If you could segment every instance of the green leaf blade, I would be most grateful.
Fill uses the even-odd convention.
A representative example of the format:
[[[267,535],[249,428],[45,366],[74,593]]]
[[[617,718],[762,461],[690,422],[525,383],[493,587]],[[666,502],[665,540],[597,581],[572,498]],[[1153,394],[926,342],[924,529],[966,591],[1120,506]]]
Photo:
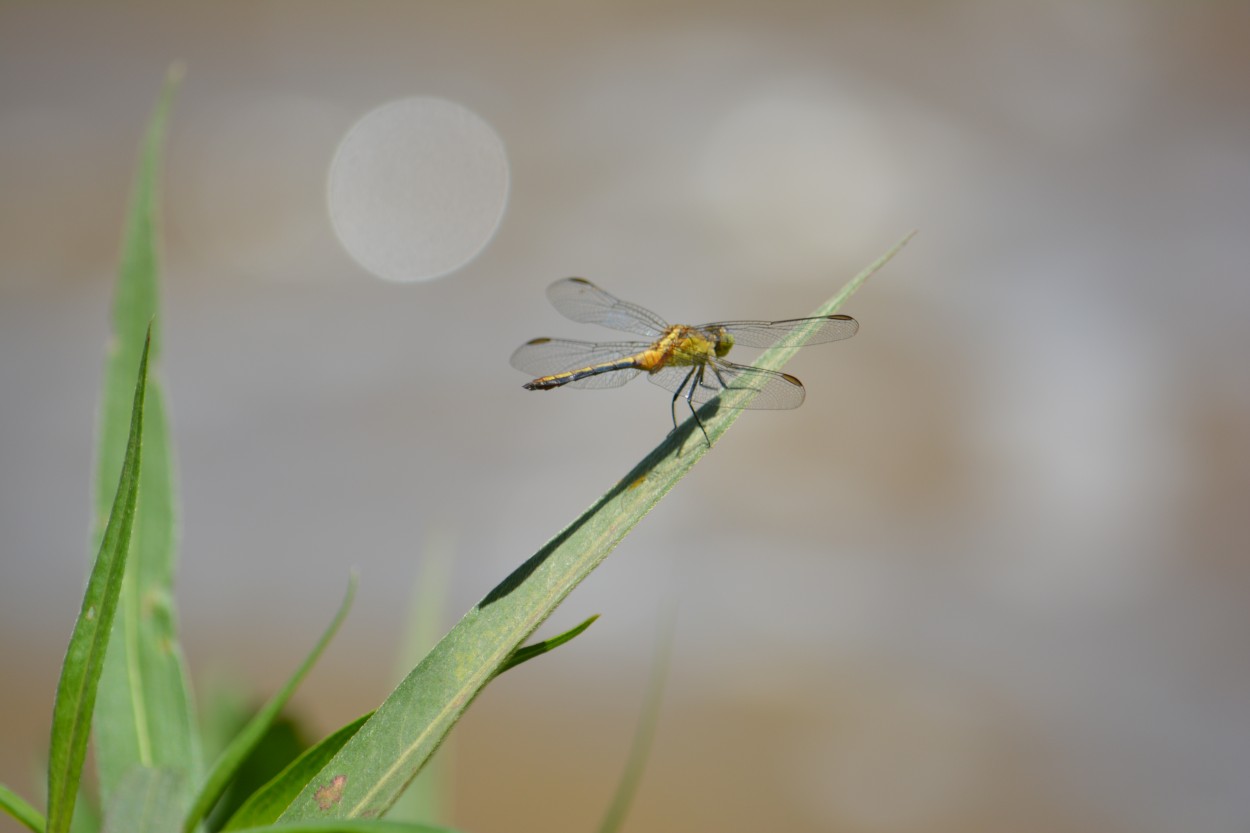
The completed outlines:
[[[535,644],[518,648],[499,668],[494,675],[497,676],[507,671],[548,652],[572,640],[582,633],[600,617],[596,614],[591,616],[576,626],[556,636]]]
[[[64,833],[69,830],[80,783],[99,685],[106,659],[113,624],[120,602],[133,526],[141,474],[144,410],[150,340],[145,340],[133,397],[129,434],[113,503],[64,662],[55,700],[49,758],[47,832]]]
[[[433,753],[469,704],[523,642],[711,447],[688,419],[590,508],[519,567],[476,606],[431,651],[280,817],[282,822],[379,817],[387,811]],[[814,314],[829,315],[908,241],[908,236],[852,280]],[[713,442],[735,421],[740,411],[715,407],[715,400],[699,413]],[[795,348],[772,348],[756,364],[776,370],[793,354]]]
[[[394,682],[402,680],[448,629],[448,600],[456,554],[455,540],[451,530],[447,526],[437,525],[427,531],[415,580],[405,634],[394,668]],[[424,767],[419,777],[400,797],[387,813],[388,820],[438,824],[448,818],[453,801],[454,782],[451,776],[455,751],[450,744],[445,744],[437,756]]]
[[[185,790],[199,778],[199,749],[191,695],[177,633],[173,591],[175,522],[172,454],[163,394],[155,372],[149,382],[145,431],[144,464],[132,534],[130,563],[123,586],[117,624],[100,684],[97,706],[101,719],[95,721],[95,752],[102,800],[107,807],[120,782],[136,767],[180,770],[186,777],[178,779],[179,789]],[[97,473],[97,515],[103,511],[104,489],[117,475],[124,424],[123,380],[132,376],[137,358],[136,338],[154,322],[159,305],[158,278],[157,187],[168,114],[179,73],[172,71],[148,126],[129,209],[113,309],[113,339],[105,369]],[[153,326],[150,360],[154,366],[159,362],[160,332]]]
[[[673,641],[676,625],[676,608],[671,606],[657,635],[657,649],[653,659],[650,679],[639,720],[634,735],[629,754],[615,793],[599,829],[599,833],[616,833],[621,829],[639,786],[656,732],[667,677],[671,662]]]
[[[271,824],[278,819],[282,812],[372,715],[372,711],[336,731],[306,751],[267,784],[248,798],[222,828],[222,833]]]
[[[39,810],[9,788],[5,784],[0,784],[0,808],[11,817],[35,833],[44,833],[46,826],[46,819]]]
[[[244,761],[260,742],[296,689],[322,654],[341,625],[350,609],[356,590],[357,580],[354,574],[350,578],[348,589],[337,613],[307,657],[287,682],[244,727],[221,754],[194,801],[183,825],[183,833],[191,833],[217,802]]]

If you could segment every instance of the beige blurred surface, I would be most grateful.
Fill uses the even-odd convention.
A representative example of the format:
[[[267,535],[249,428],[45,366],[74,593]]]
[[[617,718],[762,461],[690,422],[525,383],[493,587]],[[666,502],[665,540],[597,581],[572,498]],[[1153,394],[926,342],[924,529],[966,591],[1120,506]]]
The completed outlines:
[[[1250,670],[1245,649],[1250,633],[1250,328],[1250,7],[1243,3],[323,3],[51,5],[6,2],[0,16],[0,781],[34,797],[59,662],[84,581],[94,419],[117,243],[141,128],[171,61],[188,65],[173,113],[164,198],[164,366],[182,485],[180,620],[195,679],[227,668],[269,693],[287,676],[332,611],[353,564],[362,572],[356,612],[297,700],[297,710],[327,732],[385,697],[418,564],[431,538],[454,541],[449,623],[629,469],[668,429],[667,396],[641,381],[617,391],[524,392],[507,355],[532,336],[614,337],[558,318],[542,294],[552,279],[580,274],[675,321],[803,316],[912,227],[921,235],[844,309],[862,322],[855,340],[809,350],[788,368],[807,383],[808,401],[797,412],[750,413],[560,609],[543,633],[603,614],[584,637],[493,684],[455,732],[453,825],[474,831],[592,830],[612,796],[645,688],[660,608],[679,603],[674,659],[653,755],[627,831],[1239,831],[1250,821]],[[387,100],[438,95],[475,111],[502,137],[512,167],[510,204],[490,248],[460,272],[428,285],[390,286],[364,273],[338,248],[326,213],[324,184],[335,145],[358,118]]]

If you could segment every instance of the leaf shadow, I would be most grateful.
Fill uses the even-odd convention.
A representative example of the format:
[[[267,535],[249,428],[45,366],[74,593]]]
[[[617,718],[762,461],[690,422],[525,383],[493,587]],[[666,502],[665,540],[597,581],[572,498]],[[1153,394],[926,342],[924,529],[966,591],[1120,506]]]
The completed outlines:
[[[644,480],[651,471],[662,461],[672,456],[681,454],[692,434],[700,431],[699,421],[705,425],[720,409],[719,399],[712,399],[697,410],[697,419],[687,419],[670,432],[662,442],[648,454],[589,508],[518,567],[494,588],[478,603],[477,608],[481,609],[505,597],[515,590],[571,536],[619,495]]]

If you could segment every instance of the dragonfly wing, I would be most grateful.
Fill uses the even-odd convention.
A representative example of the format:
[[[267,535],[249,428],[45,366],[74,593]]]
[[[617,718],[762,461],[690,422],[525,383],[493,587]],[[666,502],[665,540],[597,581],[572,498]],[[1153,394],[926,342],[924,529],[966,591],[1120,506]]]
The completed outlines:
[[[595,324],[656,339],[669,330],[669,325],[657,315],[639,306],[619,299],[583,278],[567,278],[551,284],[546,293],[552,304],[562,315],[576,322]]]
[[[682,399],[689,393],[691,402],[696,406],[712,400],[725,390],[752,390],[757,394],[749,403],[743,404],[737,401],[722,401],[722,406],[752,409],[791,409],[803,404],[806,390],[798,379],[788,374],[737,364],[723,360],[707,362],[700,375],[696,366],[666,366],[647,377],[653,383],[673,392],[681,391]]]
[[[599,343],[547,338],[538,338],[524,344],[512,354],[511,363],[515,368],[539,377],[572,371],[618,360],[624,357],[634,355],[649,348],[650,344],[643,342],[621,342]],[[629,368],[589,376],[579,380],[567,383],[568,387],[590,389],[616,387],[624,384],[638,374],[638,369]]]
[[[552,338],[538,338],[530,341],[518,348],[511,356],[511,365],[519,370],[537,375],[549,375],[613,361],[642,352],[651,346],[646,342],[589,342]]]
[[[731,321],[702,325],[699,329],[711,329],[722,328],[734,338],[735,344],[751,347],[789,346],[825,343],[849,338],[858,332],[858,323],[853,317],[842,315],[831,315],[822,317],[794,319],[770,322],[766,321]]]

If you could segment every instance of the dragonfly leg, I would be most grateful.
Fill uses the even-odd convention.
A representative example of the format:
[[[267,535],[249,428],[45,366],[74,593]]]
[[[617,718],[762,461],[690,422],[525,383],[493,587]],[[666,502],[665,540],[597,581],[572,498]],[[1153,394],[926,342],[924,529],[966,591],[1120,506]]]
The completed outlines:
[[[687,387],[685,398],[688,406],[695,421],[702,432],[710,449],[711,443],[705,427],[700,419],[692,401],[692,397],[695,391],[703,382],[703,378],[706,364],[700,364],[691,373],[693,380],[688,375],[687,380],[692,382]]]
[[[693,367],[688,375],[683,380],[674,393],[671,405],[671,415],[675,432],[678,424],[676,414],[676,403],[681,396],[683,391],[691,381],[696,370]]]

